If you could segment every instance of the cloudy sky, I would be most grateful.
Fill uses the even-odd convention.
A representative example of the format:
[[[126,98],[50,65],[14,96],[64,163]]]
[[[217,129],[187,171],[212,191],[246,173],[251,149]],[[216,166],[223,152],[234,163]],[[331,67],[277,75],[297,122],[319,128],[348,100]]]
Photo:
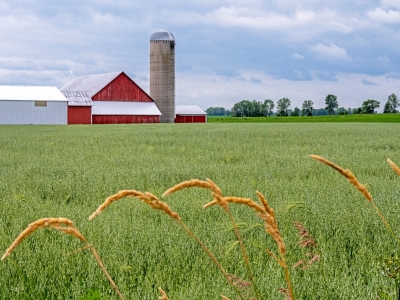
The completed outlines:
[[[136,81],[144,90],[149,91],[149,38],[153,32],[162,29],[171,31],[176,39],[176,104],[196,104],[203,108],[219,106],[230,108],[238,101],[245,99],[262,101],[266,99],[278,100],[287,96],[292,102],[292,108],[301,106],[304,100],[313,100],[315,108],[324,107],[324,100],[327,94],[334,94],[338,97],[339,105],[347,108],[360,106],[364,100],[371,99],[381,101],[381,111],[389,93],[400,94],[400,0],[337,0],[333,1],[317,0],[212,0],[172,1],[158,0],[0,0],[0,84],[25,85],[54,85],[60,88],[74,77],[116,71],[124,71]]]

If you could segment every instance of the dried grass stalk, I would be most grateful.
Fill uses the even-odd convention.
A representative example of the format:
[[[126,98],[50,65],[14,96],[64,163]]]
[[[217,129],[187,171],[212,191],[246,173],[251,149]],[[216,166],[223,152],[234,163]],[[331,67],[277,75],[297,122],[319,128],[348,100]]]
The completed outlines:
[[[72,229],[76,229],[71,231],[65,233],[73,235],[84,242],[87,243],[86,239],[82,235],[75,227],[72,221],[68,219],[64,218],[42,218],[28,225],[26,229],[22,231],[19,235],[5,252],[1,258],[3,260],[10,255],[15,248],[27,237],[33,233],[37,230],[42,228],[49,227],[62,231]],[[65,227],[61,227],[62,225],[70,227],[69,228]]]
[[[307,229],[299,222],[295,222],[295,227],[300,238],[300,240],[298,243],[301,247],[305,248],[307,247],[311,248],[315,248],[316,247],[316,243],[315,241]]]
[[[318,160],[330,166],[339,172],[347,178],[349,182],[355,186],[364,196],[371,204],[391,234],[398,244],[400,244],[400,242],[397,236],[384,216],[376,204],[375,204],[371,195],[365,186],[361,184],[351,172],[350,170],[344,169],[324,158],[320,156],[316,155],[309,155],[314,159]],[[399,169],[394,163],[389,160],[387,161],[393,169],[398,173]]]
[[[122,190],[117,193],[108,197],[104,202],[104,203],[99,206],[93,214],[89,216],[89,220],[93,219],[98,215],[106,208],[114,202],[119,200],[125,197],[134,197],[151,206],[152,208],[164,211],[167,215],[176,220],[180,220],[179,215],[170,208],[166,203],[161,201],[154,195],[148,192],[143,193],[139,191],[133,190]]]
[[[387,161],[394,171],[400,176],[400,169],[394,162],[389,159],[387,159]]]
[[[350,170],[341,168],[341,167],[326,159],[320,156],[316,155],[310,155],[310,157],[323,163],[331,167],[347,178],[349,182],[359,190],[369,202],[373,202],[372,197],[370,193],[366,187],[362,184],[361,184]]]
[[[169,300],[168,296],[167,295],[162,289],[163,288],[159,287],[159,291],[161,294],[162,295],[158,298],[161,300]]]
[[[18,237],[14,241],[1,258],[3,260],[10,255],[17,246],[26,238],[37,230],[43,228],[48,227],[62,232],[66,234],[74,236],[86,244],[84,248],[88,248],[93,254],[101,269],[106,276],[110,283],[113,287],[119,298],[123,300],[124,298],[109,274],[105,268],[98,254],[93,245],[89,244],[86,239],[74,225],[72,221],[68,219],[64,218],[42,218],[28,225],[26,229],[22,231]]]
[[[229,278],[232,280],[233,284],[237,287],[239,291],[241,291],[244,298],[250,300],[256,300],[256,298],[252,297],[251,298],[251,294],[252,284],[251,283],[237,276],[232,274],[228,274]]]
[[[278,291],[285,296],[284,300],[291,300],[293,299],[288,289],[283,288],[279,288]]]
[[[225,296],[221,295],[222,299],[225,300],[231,300]]]
[[[212,205],[217,204],[221,206],[225,211],[229,211],[228,204],[225,200],[224,202],[224,197],[222,196],[222,192],[220,189],[212,180],[208,179],[205,181],[194,179],[191,180],[182,182],[169,189],[165,192],[163,193],[162,197],[164,197],[171,194],[183,189],[188,188],[194,187],[207,188],[211,190],[212,194],[214,200]]]
[[[251,199],[247,198],[233,197],[223,197],[223,200],[229,203],[243,204],[253,209],[257,212],[264,212],[264,209],[258,204]],[[207,208],[217,204],[216,200],[214,200],[204,205],[203,208]]]
[[[163,193],[162,197],[164,197],[171,194],[183,189],[192,187],[196,187],[212,189],[212,187],[209,182],[195,179],[193,179],[191,180],[182,182],[172,187]]]

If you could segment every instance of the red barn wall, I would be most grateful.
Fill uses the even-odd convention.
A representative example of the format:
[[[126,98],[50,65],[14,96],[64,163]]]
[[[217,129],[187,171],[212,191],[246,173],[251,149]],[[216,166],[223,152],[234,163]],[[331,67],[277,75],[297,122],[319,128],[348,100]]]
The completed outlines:
[[[180,115],[176,115],[175,122],[176,123],[205,123],[206,121],[206,116],[191,116],[183,115],[185,116]]]
[[[160,123],[160,116],[135,115],[93,115],[93,124],[122,124],[143,123]]]
[[[68,124],[90,124],[92,123],[92,119],[91,106],[68,106]]]
[[[110,83],[95,95],[92,98],[92,100],[97,101],[113,101],[146,102],[153,102],[152,98],[145,92],[134,82],[133,82],[126,74],[122,73],[118,76]]]

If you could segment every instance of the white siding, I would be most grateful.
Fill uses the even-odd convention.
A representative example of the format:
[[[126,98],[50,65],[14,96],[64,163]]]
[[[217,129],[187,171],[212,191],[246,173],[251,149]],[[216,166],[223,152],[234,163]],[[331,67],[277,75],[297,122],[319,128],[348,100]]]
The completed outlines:
[[[20,101],[22,100],[12,101],[2,100],[0,103],[0,124],[67,124],[67,101],[47,101],[47,107],[36,106],[34,105],[35,101]]]

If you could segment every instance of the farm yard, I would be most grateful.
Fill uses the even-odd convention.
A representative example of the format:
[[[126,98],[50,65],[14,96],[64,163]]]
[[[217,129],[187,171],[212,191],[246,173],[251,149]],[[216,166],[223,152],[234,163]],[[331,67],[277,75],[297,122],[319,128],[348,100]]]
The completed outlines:
[[[330,168],[310,158],[310,154],[320,155],[351,171],[370,190],[375,202],[396,232],[400,233],[400,178],[386,162],[387,157],[400,165],[400,123],[313,123],[209,124],[161,124],[76,126],[0,126],[0,250],[3,254],[19,233],[35,220],[47,217],[68,217],[97,250],[105,266],[126,299],[157,299],[160,295],[157,288],[161,286],[171,299],[221,299],[221,294],[236,300],[236,293],[202,249],[165,214],[133,198],[127,198],[114,203],[92,221],[87,219],[108,196],[125,189],[151,192],[167,203],[213,252],[227,272],[249,281],[248,274],[229,218],[220,207],[201,208],[212,199],[209,190],[196,188],[186,189],[163,198],[160,197],[167,189],[185,180],[211,178],[226,195],[257,199],[255,191],[263,193],[275,211],[280,230],[287,247],[287,260],[296,299],[375,299],[383,293],[395,298],[395,281],[382,275],[384,259],[399,255],[399,248],[370,204],[345,178]],[[116,294],[90,253],[79,240],[53,230],[43,229],[35,232],[20,244],[9,257],[0,262],[0,299],[118,299]],[[276,254],[276,244],[264,230],[262,221],[247,207],[231,204],[231,209],[243,237],[261,299],[284,299],[278,288],[286,288],[284,274],[277,262],[266,253],[266,247]],[[294,222],[300,222],[314,238],[320,259],[305,269],[291,267],[306,258],[308,250],[300,246]]]

